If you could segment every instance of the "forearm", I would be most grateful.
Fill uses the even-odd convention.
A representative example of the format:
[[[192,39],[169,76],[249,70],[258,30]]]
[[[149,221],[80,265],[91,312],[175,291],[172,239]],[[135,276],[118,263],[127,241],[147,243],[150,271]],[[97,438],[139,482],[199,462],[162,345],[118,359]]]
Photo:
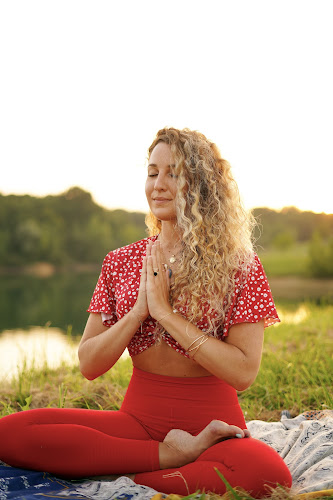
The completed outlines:
[[[127,314],[111,327],[103,332],[82,341],[79,347],[78,354],[80,362],[80,370],[85,377],[90,380],[94,379],[106,372],[116,363],[126,348],[133,336],[140,326],[140,321],[134,310],[130,310]]]
[[[198,349],[195,349],[202,341],[203,332],[194,325],[178,314],[166,314],[160,316],[164,318],[160,322],[165,329],[186,351],[192,346],[193,350],[189,352],[189,356],[211,373],[229,384],[238,390],[244,390],[251,385],[255,378],[258,370],[258,363],[254,362],[242,349],[236,346],[212,337],[202,343]]]

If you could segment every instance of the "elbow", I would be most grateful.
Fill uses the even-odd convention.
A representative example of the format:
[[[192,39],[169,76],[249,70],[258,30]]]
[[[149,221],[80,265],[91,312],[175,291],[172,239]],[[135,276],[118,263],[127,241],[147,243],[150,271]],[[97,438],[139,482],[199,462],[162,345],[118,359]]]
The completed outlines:
[[[93,380],[98,377],[98,374],[96,374],[96,370],[92,370],[93,366],[91,366],[91,363],[88,363],[85,355],[84,354],[84,349],[81,348],[81,345],[78,350],[79,366],[80,371],[83,376],[88,380]]]
[[[234,383],[230,384],[239,392],[242,392],[249,388],[252,385],[256,378],[257,372],[253,373],[246,373],[246,372],[241,375],[243,376],[239,376],[235,379]]]
[[[79,368],[81,373],[87,380],[91,381],[97,378],[105,373],[112,367],[114,363],[110,364],[111,363],[107,363],[102,364],[93,359],[84,352],[84,349],[80,350],[80,348],[78,352],[79,362]]]
[[[84,363],[80,360],[79,366],[81,374],[88,380],[90,381],[95,379],[98,375],[93,372],[94,371],[89,370],[89,367]]]
[[[233,385],[237,392],[242,392],[249,388],[252,384],[252,381],[245,381],[241,380],[243,381],[238,381],[234,384]]]

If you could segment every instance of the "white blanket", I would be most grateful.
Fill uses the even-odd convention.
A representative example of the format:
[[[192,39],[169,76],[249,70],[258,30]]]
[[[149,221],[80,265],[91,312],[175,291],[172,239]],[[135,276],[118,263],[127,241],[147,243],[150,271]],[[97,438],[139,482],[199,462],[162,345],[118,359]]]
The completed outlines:
[[[282,416],[281,421],[270,423],[256,420],[248,422],[248,427],[253,437],[262,441],[274,448],[285,461],[291,472],[293,479],[292,494],[298,494],[333,488],[333,410],[328,410],[303,413],[294,418],[289,418]]]

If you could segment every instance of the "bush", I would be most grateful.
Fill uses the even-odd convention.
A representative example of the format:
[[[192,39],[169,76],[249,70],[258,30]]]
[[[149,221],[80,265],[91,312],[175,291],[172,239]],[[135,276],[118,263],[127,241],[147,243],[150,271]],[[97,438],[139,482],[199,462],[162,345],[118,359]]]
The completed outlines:
[[[309,247],[309,256],[310,260],[309,264],[310,270],[313,276],[321,278],[326,277],[333,277],[333,237],[328,238],[324,238],[320,233],[316,231],[313,235]]]

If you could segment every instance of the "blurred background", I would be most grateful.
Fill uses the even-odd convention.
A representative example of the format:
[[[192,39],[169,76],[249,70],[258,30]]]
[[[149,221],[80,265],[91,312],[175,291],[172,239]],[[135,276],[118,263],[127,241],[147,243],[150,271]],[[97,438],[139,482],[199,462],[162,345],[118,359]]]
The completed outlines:
[[[24,358],[35,363],[44,358],[55,365],[68,357],[76,363],[76,347],[87,318],[86,312],[104,256],[108,251],[146,236],[144,219],[147,208],[144,191],[147,149],[159,129],[165,126],[196,128],[219,146],[222,156],[231,163],[245,208],[253,211],[259,223],[255,233],[256,248],[264,264],[281,317],[291,321],[304,320],[305,303],[313,302],[322,307],[333,304],[333,206],[332,195],[333,79],[330,64],[333,35],[331,24],[333,9],[331,1],[266,1],[170,0],[167,4],[150,1],[56,1],[4,2],[0,4],[0,62],[2,71],[0,101],[0,173],[0,377],[10,378]]]

